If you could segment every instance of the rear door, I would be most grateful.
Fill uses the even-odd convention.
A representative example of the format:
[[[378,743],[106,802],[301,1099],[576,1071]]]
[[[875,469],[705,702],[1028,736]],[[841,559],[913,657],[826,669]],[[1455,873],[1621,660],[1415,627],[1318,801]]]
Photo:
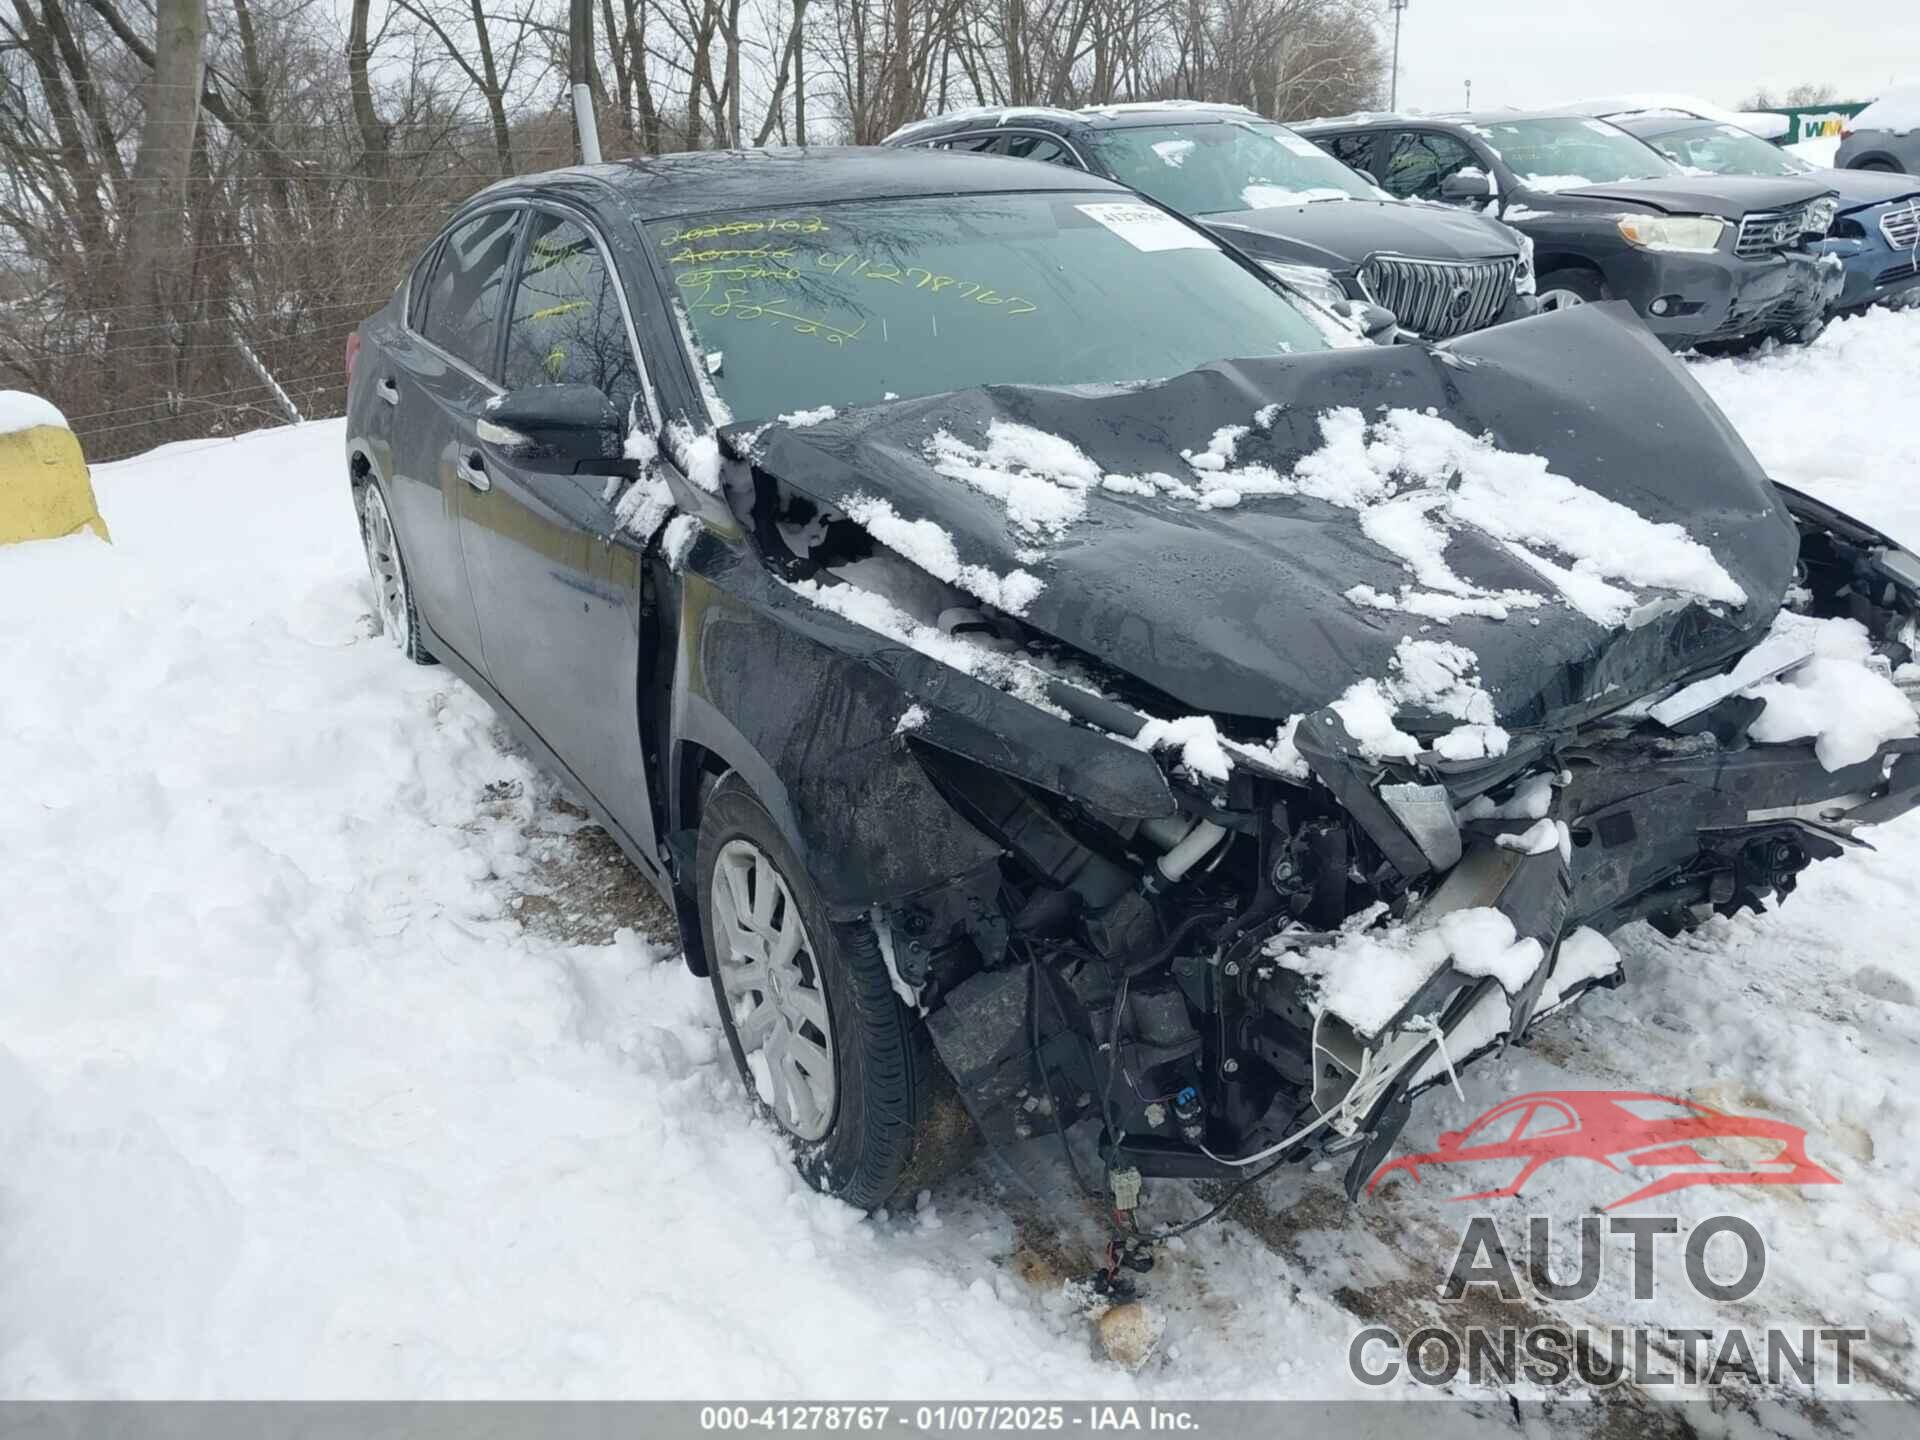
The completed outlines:
[[[489,678],[498,692],[624,830],[641,855],[655,853],[636,689],[643,667],[639,652],[641,570],[632,552],[613,545],[613,508],[624,482],[606,473],[567,473],[531,463],[513,448],[481,441],[474,459],[486,483],[460,487],[461,525]],[[593,384],[645,430],[654,426],[621,283],[603,239],[582,213],[539,207],[532,213],[507,307],[502,382],[508,392],[555,384]]]
[[[508,205],[484,211],[451,227],[440,244],[411,303],[406,332],[398,344],[374,357],[382,369],[373,379],[379,394],[393,405],[393,500],[402,549],[423,619],[441,645],[475,669],[484,669],[478,620],[471,596],[459,529],[459,502],[472,480],[467,463],[475,447],[475,418],[496,387],[499,322],[524,206]]]

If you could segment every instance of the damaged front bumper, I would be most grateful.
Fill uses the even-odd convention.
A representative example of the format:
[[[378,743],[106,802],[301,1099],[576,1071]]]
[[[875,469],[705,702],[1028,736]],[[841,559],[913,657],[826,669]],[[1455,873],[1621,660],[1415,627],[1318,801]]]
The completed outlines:
[[[930,964],[928,1026],[963,1098],[990,1140],[1016,1139],[1093,1120],[1110,1173],[1229,1178],[1271,1161],[1345,1155],[1354,1194],[1390,1150],[1416,1096],[1595,987],[1622,981],[1606,932],[1641,919],[1671,933],[1785,897],[1808,865],[1864,842],[1854,832],[1920,807],[1920,738],[1895,738],[1830,769],[1811,742],[1757,743],[1748,732],[1761,708],[1745,691],[1805,658],[1767,653],[1767,642],[1713,674],[1681,676],[1634,706],[1514,735],[1503,756],[1472,762],[1367,759],[1332,708],[1303,719],[1294,739],[1308,777],[1239,764],[1221,784],[1170,774],[1171,813],[1131,816],[1013,779],[920,735],[936,785],[1008,857],[996,879],[965,902],[1003,915],[990,964]],[[1911,703],[1920,688],[1920,561],[1883,536],[1782,487],[1803,536],[1798,603],[1821,618],[1858,621]],[[895,933],[950,934],[959,917],[913,920],[911,903],[883,917]],[[1130,733],[1117,708],[1078,716],[1084,724]]]

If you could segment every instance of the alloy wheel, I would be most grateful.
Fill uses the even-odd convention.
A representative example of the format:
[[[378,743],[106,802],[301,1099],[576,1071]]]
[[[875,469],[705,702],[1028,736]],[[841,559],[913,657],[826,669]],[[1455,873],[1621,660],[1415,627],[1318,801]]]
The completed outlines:
[[[762,1097],[782,1125],[802,1141],[819,1140],[833,1124],[837,1085],[830,1014],[812,942],[786,882],[770,857],[750,840],[736,838],[722,847],[713,869],[712,902],[719,976],[736,1034]]]
[[[409,647],[410,631],[404,574],[390,516],[378,485],[368,485],[364,503],[363,538],[375,593],[376,606],[383,631],[397,647],[404,651]]]

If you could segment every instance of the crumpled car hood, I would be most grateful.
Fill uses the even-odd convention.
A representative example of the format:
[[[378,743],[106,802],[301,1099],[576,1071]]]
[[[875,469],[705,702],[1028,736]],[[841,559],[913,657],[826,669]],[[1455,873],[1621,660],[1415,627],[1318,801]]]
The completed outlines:
[[[1747,648],[1763,634],[1791,582],[1798,533],[1765,475],[1714,404],[1623,306],[1589,306],[1490,329],[1440,347],[1402,345],[1220,364],[1138,388],[988,387],[848,412],[813,426],[730,430],[762,470],[828,507],[860,494],[886,499],[903,518],[931,520],[952,535],[962,560],[1004,574],[1023,567],[1045,583],[1021,616],[1028,625],[1154,688],[1185,710],[1264,724],[1321,708],[1361,678],[1386,676],[1405,638],[1453,641],[1478,653],[1481,682],[1507,726],[1582,719]],[[1094,488],[1084,515],[1034,559],[1031,538],[1011,531],[1003,504],[934,468],[927,446],[938,431],[978,446],[995,420],[1016,422],[1069,440],[1110,474],[1197,476],[1181,453],[1202,451],[1219,427],[1250,425],[1258,408],[1279,405],[1270,429],[1247,435],[1240,454],[1282,472],[1322,444],[1319,417],[1334,407],[1431,409],[1503,449],[1545,456],[1553,471],[1657,521],[1676,522],[1708,549],[1749,598],[1739,607],[1653,593],[1634,623],[1610,630],[1560,601],[1494,538],[1456,530],[1446,555],[1456,573],[1481,584],[1542,590],[1549,603],[1503,620],[1479,617],[1438,624],[1410,614],[1361,608],[1346,593],[1359,584],[1391,592],[1409,578],[1398,560],[1362,533],[1355,512],[1303,496],[1249,496],[1231,510]]]

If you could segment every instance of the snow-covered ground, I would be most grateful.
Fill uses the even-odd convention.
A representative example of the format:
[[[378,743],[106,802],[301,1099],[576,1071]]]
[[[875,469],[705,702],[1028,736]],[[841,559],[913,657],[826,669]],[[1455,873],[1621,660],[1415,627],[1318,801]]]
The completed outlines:
[[[0,852],[7,925],[0,1006],[0,1396],[1339,1396],[1360,1393],[1346,1375],[1347,1344],[1360,1324],[1446,1318],[1433,1290],[1461,1234],[1451,1186],[1396,1186],[1349,1208],[1334,1171],[1277,1174],[1222,1223],[1173,1244],[1146,1285],[1166,1338],[1137,1376],[1095,1356],[1077,1286],[1100,1238],[1048,1143],[986,1158],[908,1213],[867,1220],[806,1190],[741,1102],[704,983],[690,978],[663,938],[565,923],[578,823],[475,697],[444,670],[412,668],[368,631],[369,596],[344,483],[338,422],[166,448],[95,472],[114,546],[87,537],[0,550]],[[1655,1311],[1628,1299],[1621,1265],[1590,1301],[1543,1309],[1561,1320],[1871,1325],[1877,1384],[1902,1391],[1920,1378],[1920,980],[1912,956],[1920,824],[1875,833],[1877,851],[1819,867],[1779,914],[1718,923],[1682,942],[1623,932],[1630,982],[1463,1077],[1466,1099],[1436,1091],[1416,1112],[1403,1152],[1521,1091],[1650,1086],[1802,1125],[1840,1186],[1683,1192],[1678,1213],[1747,1215],[1772,1247],[1767,1285],[1743,1306],[1707,1307],[1669,1282]],[[1813,348],[1691,366],[1774,473],[1920,539],[1920,434],[1909,399],[1920,364],[1920,313],[1839,324]],[[1588,1170],[1549,1168],[1517,1208],[1569,1219],[1617,1197]],[[1158,1184],[1148,1204],[1156,1222],[1198,1213],[1196,1191]]]

